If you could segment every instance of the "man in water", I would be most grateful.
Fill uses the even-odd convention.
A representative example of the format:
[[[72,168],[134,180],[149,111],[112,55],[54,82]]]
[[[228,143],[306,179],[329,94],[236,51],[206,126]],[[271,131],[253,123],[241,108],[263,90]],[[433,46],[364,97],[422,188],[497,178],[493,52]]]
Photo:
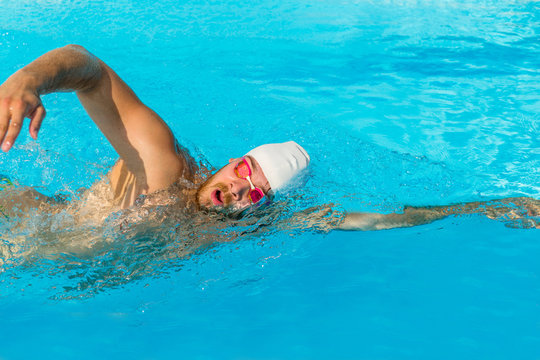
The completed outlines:
[[[0,145],[3,151],[8,152],[18,137],[25,117],[30,119],[29,134],[36,140],[46,112],[39,96],[58,91],[75,91],[84,108],[120,156],[120,160],[112,168],[109,177],[114,196],[113,205],[121,209],[132,207],[138,197],[164,190],[180,180],[198,184],[202,172],[188,153],[178,145],[169,127],[154,111],[144,105],[124,81],[107,65],[82,47],[75,45],[69,45],[46,53],[8,78],[0,87]],[[262,202],[288,183],[309,164],[309,156],[301,146],[293,142],[270,144],[256,148],[241,158],[233,158],[223,167],[205,181],[192,196],[198,209],[218,207],[240,209]],[[446,207],[418,208],[406,208],[403,214],[388,214],[348,213],[333,228],[363,230],[383,229],[422,224],[454,214],[481,212],[493,218],[500,216],[500,208],[508,209],[506,204],[513,202],[525,208],[529,215],[537,216],[539,211],[538,200],[520,198],[502,200],[502,207],[493,206],[485,207],[480,202]],[[32,192],[31,205],[36,206],[42,201],[39,194]],[[321,217],[332,208],[324,208],[316,213],[304,215]]]

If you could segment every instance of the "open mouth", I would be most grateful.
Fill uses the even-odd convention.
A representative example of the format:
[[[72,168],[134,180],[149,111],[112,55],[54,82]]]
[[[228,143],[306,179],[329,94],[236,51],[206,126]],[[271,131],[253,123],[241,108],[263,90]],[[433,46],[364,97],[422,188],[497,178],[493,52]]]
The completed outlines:
[[[223,197],[223,193],[221,190],[217,189],[211,193],[211,197],[212,201],[215,206],[223,206],[224,204]]]

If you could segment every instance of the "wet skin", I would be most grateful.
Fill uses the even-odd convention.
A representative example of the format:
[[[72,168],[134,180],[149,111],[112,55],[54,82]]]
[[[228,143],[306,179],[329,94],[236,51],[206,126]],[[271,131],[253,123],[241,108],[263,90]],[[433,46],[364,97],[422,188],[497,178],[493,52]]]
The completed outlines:
[[[125,186],[118,186],[121,178],[110,178],[112,189],[121,188],[130,190],[118,194],[118,204],[124,209],[134,205],[139,196],[165,190],[180,180],[192,182],[196,169],[190,166],[189,155],[179,148],[172,132],[160,116],[142,102],[122,79],[107,65],[82,47],[75,45],[68,46],[50,51],[10,76],[0,87],[0,149],[9,151],[21,130],[24,118],[30,118],[30,136],[36,138],[46,113],[41,100],[41,95],[59,91],[75,91],[86,111],[117,152],[125,165],[131,182]],[[517,227],[540,227],[539,210],[540,200],[522,197],[444,206],[426,207],[405,207],[402,213],[388,214],[366,213],[345,213],[341,222],[330,228],[346,230],[377,230],[413,226],[428,223],[451,215],[470,214],[483,214],[490,218],[515,223]],[[201,208],[228,207],[235,209],[247,207],[251,204],[248,195],[250,187],[248,180],[237,177],[234,170],[240,159],[231,159],[229,163],[206,181],[197,192],[196,199]],[[259,165],[253,158],[248,157],[247,161],[253,172],[250,180],[267,195],[271,188]],[[332,209],[329,204],[304,212],[302,218],[315,221],[323,220]],[[30,197],[27,203],[9,201],[1,206],[36,206],[42,203],[38,195],[37,203]],[[10,199],[21,198],[16,195]],[[36,195],[29,191],[30,196]]]
[[[247,179],[239,178],[236,174],[234,170],[242,158],[229,159],[229,163],[218,171],[203,184],[201,186],[197,193],[197,201],[200,207],[204,208],[223,207],[231,207],[237,209],[241,209],[250,206],[251,202],[248,195],[251,188]],[[252,174],[250,178],[254,186],[260,188],[266,196],[270,190],[270,186],[266,177],[257,161],[249,156],[245,156],[246,161],[252,170]]]

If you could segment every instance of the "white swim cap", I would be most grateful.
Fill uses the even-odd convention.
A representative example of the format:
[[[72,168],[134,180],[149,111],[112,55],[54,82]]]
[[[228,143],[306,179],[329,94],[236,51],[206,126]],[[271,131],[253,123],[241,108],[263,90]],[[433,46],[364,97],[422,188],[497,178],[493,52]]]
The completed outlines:
[[[308,166],[310,158],[306,151],[293,140],[288,142],[262,145],[250,151],[246,154],[254,158],[259,164],[268,181],[271,188],[274,192],[284,186],[295,176]]]

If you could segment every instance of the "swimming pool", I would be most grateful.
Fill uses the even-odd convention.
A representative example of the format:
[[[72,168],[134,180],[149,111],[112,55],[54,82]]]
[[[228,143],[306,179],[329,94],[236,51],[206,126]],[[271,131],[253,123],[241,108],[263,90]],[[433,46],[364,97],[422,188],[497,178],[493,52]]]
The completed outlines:
[[[532,1],[382,1],[378,2],[224,1],[187,2],[111,1],[22,1],[2,5],[0,13],[0,74],[2,79],[44,52],[71,42],[84,45],[116,70],[145,102],[160,114],[190,151],[217,166],[261,143],[294,139],[310,152],[313,164],[304,192],[291,193],[291,209],[332,202],[345,209],[391,212],[405,205],[432,205],[520,195],[540,197],[538,115],[540,108],[539,81],[540,3]],[[539,230],[511,229],[481,217],[452,218],[415,228],[377,232],[323,233],[273,229],[265,234],[207,249],[187,258],[171,258],[169,250],[182,242],[163,243],[152,237],[118,239],[110,248],[96,246],[87,256],[66,252],[13,263],[0,274],[0,359],[77,358],[325,359],[539,358]],[[43,98],[48,114],[37,143],[24,134],[13,151],[0,157],[0,172],[49,194],[75,192],[99,179],[115,161],[115,154],[84,113],[73,94],[54,94]],[[103,228],[75,230],[53,218],[47,236],[73,239],[74,243],[102,237],[116,237]],[[29,243],[40,243],[41,224],[50,220],[36,215],[33,234],[16,233]]]

